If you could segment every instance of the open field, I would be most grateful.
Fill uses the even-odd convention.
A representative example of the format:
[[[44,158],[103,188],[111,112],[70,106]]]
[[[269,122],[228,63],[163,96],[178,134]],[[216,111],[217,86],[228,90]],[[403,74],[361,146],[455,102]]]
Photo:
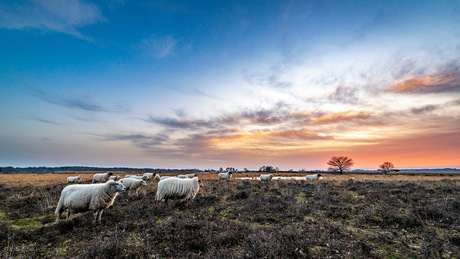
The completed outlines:
[[[66,182],[67,177],[72,176],[82,175],[81,182],[90,182],[94,173],[105,173],[101,171],[85,171],[83,172],[70,172],[48,173],[26,173],[0,174],[0,183],[13,186],[22,185],[27,185],[31,184],[36,185],[42,185],[62,183]],[[346,181],[350,180],[361,181],[365,180],[386,181],[408,181],[431,180],[441,180],[445,179],[460,180],[460,174],[456,173],[418,173],[414,174],[406,173],[393,173],[388,175],[364,173],[356,174],[342,174],[344,175],[323,173],[322,174],[321,180],[329,180]],[[234,173],[233,178],[237,179],[241,178],[245,179],[248,178],[257,179],[261,172],[243,172],[241,173]],[[275,176],[284,177],[302,177],[308,174],[312,174],[314,173],[284,172],[279,172],[275,173]],[[197,173],[200,179],[206,180],[217,179],[217,173]],[[118,175],[122,178],[128,174],[138,174],[133,172],[131,173],[113,171],[114,175]],[[160,173],[161,176],[173,176],[185,173],[176,173],[169,172],[165,173]]]
[[[118,196],[113,207],[107,210],[102,217],[102,225],[92,226],[92,213],[73,214],[68,223],[63,218],[59,224],[54,225],[54,210],[68,173],[50,175],[42,174],[28,178],[28,182],[21,181],[19,175],[1,175],[0,182],[0,257],[56,257],[105,258],[121,257],[136,258],[140,257],[239,258],[318,258],[322,257],[343,258],[416,258],[458,258],[460,254],[460,179],[456,176],[429,176],[327,175],[320,181],[312,183],[304,181],[287,180],[267,182],[240,180],[218,182],[213,174],[203,174],[204,186],[187,209],[180,201],[173,202],[171,208],[154,203],[156,183],[152,181],[138,196],[123,194]],[[83,180],[90,180],[92,173],[83,174]]]

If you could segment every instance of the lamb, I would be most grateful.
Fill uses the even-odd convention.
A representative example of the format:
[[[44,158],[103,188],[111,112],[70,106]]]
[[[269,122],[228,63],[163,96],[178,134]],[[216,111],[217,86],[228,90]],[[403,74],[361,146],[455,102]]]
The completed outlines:
[[[137,179],[144,180],[148,180],[150,179],[149,176],[145,175],[142,176],[138,175],[127,175],[126,174],[125,179],[128,178]]]
[[[191,178],[197,177],[197,174],[186,174],[186,177]]]
[[[159,181],[155,200],[157,203],[164,199],[167,206],[168,206],[168,199],[185,199],[186,203],[187,208],[189,201],[195,197],[199,190],[200,186],[202,186],[202,181],[197,179],[199,177],[180,179],[182,178],[178,178],[171,177],[166,179]]]
[[[106,172],[108,173],[104,173],[94,174],[93,177],[92,183],[105,182],[106,182],[110,179],[108,178],[114,174],[111,172]]]
[[[177,175],[177,178],[180,178],[183,179],[188,177],[185,175]]]
[[[107,181],[109,182],[96,184],[89,184],[67,185],[62,191],[55,213],[57,216],[55,224],[57,224],[62,213],[67,209],[66,221],[69,219],[70,213],[74,213],[90,211],[94,212],[94,217],[93,224],[101,223],[101,217],[104,210],[112,206],[119,192],[125,191],[127,189],[121,183],[111,180]]]
[[[274,176],[273,174],[268,174],[270,175],[260,175],[260,180],[263,181],[271,181]]]
[[[138,188],[142,186],[146,186],[147,184],[144,180],[132,178],[124,178],[119,181],[125,186],[126,190],[129,190],[128,195],[132,189],[136,191],[136,196],[138,196]]]
[[[225,179],[230,180],[232,177],[232,172],[229,172],[225,173],[219,173],[218,176],[218,180]]]
[[[144,176],[148,176],[150,180],[151,179],[158,179],[158,180],[160,179],[160,175],[156,173],[144,173]]]
[[[306,175],[306,180],[308,181],[312,181],[319,180],[321,176],[321,174],[318,174],[314,175]]]
[[[118,175],[114,176],[116,175],[111,175],[113,176],[110,176],[109,180],[113,180],[116,181],[120,179],[120,176]]]
[[[82,175],[77,175],[79,176],[69,177],[67,179],[67,183],[76,183],[80,180],[81,176]]]

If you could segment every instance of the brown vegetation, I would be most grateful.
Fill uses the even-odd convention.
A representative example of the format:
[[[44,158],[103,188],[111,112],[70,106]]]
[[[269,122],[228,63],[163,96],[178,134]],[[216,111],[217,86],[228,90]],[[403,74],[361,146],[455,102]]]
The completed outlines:
[[[182,202],[174,202],[172,208],[168,208],[162,203],[154,204],[156,184],[152,182],[140,192],[141,196],[123,194],[118,197],[113,207],[106,211],[101,226],[91,226],[92,213],[76,214],[68,221],[53,225],[55,217],[53,213],[60,193],[66,183],[58,183],[42,185],[14,186],[0,185],[0,257],[74,257],[93,258],[134,257],[245,258],[366,257],[414,258],[455,257],[460,253],[460,201],[460,180],[444,180],[438,181],[358,181],[354,180],[309,182],[301,181],[276,181],[268,182],[235,180],[223,182],[215,180],[204,180],[204,187],[187,209]]]

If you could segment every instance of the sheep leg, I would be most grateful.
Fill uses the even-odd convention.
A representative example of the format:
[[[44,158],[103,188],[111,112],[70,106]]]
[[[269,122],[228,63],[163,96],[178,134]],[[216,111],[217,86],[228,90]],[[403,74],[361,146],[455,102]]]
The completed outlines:
[[[189,199],[186,199],[186,207],[188,207]]]
[[[167,197],[166,199],[165,197],[165,203],[168,208],[169,208],[168,201]]]
[[[99,211],[98,223],[101,224],[101,218],[104,210],[103,209]]]
[[[136,196],[138,196],[138,190],[136,190]]]
[[[97,216],[99,211],[97,210],[98,211],[94,212],[94,218],[92,222],[93,225],[96,225],[97,221]]]
[[[60,211],[59,212],[56,218],[55,224],[57,224],[59,221],[59,219],[63,211],[62,210]]]
[[[66,222],[67,222],[70,216],[70,209],[67,210],[66,218]]]

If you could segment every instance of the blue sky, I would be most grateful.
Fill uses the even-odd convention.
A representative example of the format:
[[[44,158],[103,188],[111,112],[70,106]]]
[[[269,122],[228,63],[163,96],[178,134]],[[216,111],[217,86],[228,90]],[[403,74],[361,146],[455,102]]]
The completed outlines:
[[[460,58],[460,3],[455,1],[135,1],[31,0],[27,1],[0,1],[0,119],[4,123],[0,130],[0,166],[52,166],[67,165],[196,168],[234,167],[256,169],[263,165],[271,165],[286,169],[325,169],[328,158],[336,154],[354,157],[357,167],[375,167],[387,160],[400,167],[445,166],[460,166]]]

